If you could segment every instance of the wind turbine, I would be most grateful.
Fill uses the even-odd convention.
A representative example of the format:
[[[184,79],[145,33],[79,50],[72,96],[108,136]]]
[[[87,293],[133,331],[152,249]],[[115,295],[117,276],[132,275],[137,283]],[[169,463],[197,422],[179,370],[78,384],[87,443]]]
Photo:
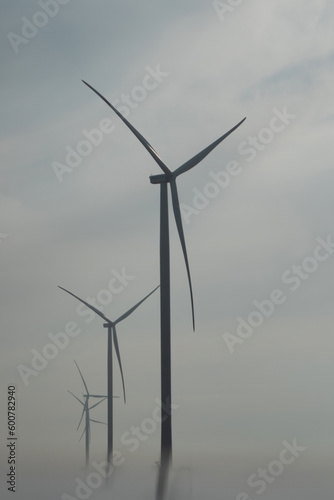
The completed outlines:
[[[113,448],[113,358],[112,341],[113,339],[121,375],[123,390],[124,402],[126,403],[125,385],[121,360],[117,336],[116,329],[116,325],[132,314],[149,296],[155,292],[160,285],[158,285],[154,290],[147,295],[135,305],[117,319],[113,321],[108,318],[99,310],[73,293],[58,285],[58,287],[74,297],[96,313],[99,316],[107,322],[102,325],[108,329],[107,367],[108,405],[108,443],[107,460],[111,465]]]
[[[78,430],[85,414],[85,427],[81,436],[79,440],[80,442],[85,432],[85,448],[86,468],[89,464],[89,456],[90,434],[90,422],[103,424],[105,423],[90,418],[90,410],[94,408],[104,401],[108,396],[91,394],[90,395],[87,385],[80,369],[78,365],[74,359],[75,363],[79,372],[87,394],[83,394],[84,402],[82,401],[70,391],[68,391],[83,407],[81,417],[77,429]],[[97,398],[101,400],[91,406],[89,406],[89,398]]]
[[[82,80],[85,84],[103,100],[119,117],[133,133],[160,167],[164,174],[150,176],[150,183],[155,184],[160,184],[160,282],[161,286],[160,295],[161,327],[161,399],[162,403],[161,448],[161,461],[158,485],[158,497],[162,498],[169,467],[172,457],[171,378],[171,356],[170,333],[170,266],[169,243],[168,196],[167,184],[170,184],[173,210],[184,258],[190,291],[193,330],[195,330],[194,304],[189,265],[185,241],[176,181],[177,177],[196,166],[216,147],[245,121],[246,117],[214,142],[173,171],[169,169],[152,146],[104,96],[88,83]]]

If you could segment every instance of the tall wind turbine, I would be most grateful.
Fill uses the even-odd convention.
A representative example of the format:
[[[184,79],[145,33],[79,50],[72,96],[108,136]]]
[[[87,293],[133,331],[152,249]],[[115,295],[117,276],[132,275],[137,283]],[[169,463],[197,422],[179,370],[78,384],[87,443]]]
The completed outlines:
[[[64,288],[59,286],[59,288],[71,295],[84,304],[104,320],[107,322],[103,325],[108,331],[107,365],[108,407],[108,444],[107,459],[110,464],[112,462],[113,442],[113,351],[112,347],[113,345],[112,340],[113,340],[120,370],[123,389],[124,402],[126,402],[125,386],[122,366],[118,342],[116,330],[116,325],[128,317],[151,295],[158,289],[160,285],[117,319],[113,321],[108,318],[99,310],[73,293]]]
[[[85,414],[85,427],[81,436],[80,441],[85,432],[85,450],[86,468],[89,464],[89,456],[90,434],[90,422],[92,422],[104,424],[105,423],[90,418],[90,410],[94,408],[104,401],[108,396],[91,394],[90,395],[87,385],[79,367],[75,360],[74,361],[79,372],[87,394],[83,394],[84,402],[82,401],[70,391],[68,391],[83,407],[81,417],[77,429],[78,430]],[[101,400],[91,406],[89,406],[89,398],[97,398]]]
[[[88,83],[83,81],[95,93],[112,109],[133,133],[160,167],[164,174],[150,176],[150,183],[155,184],[160,184],[160,279],[161,289],[160,293],[161,327],[161,390],[162,412],[161,443],[161,461],[158,485],[158,496],[162,498],[169,466],[172,458],[171,395],[171,370],[170,321],[170,270],[168,204],[168,194],[167,185],[170,184],[173,210],[180,241],[184,257],[189,286],[192,312],[193,331],[195,328],[194,303],[188,258],[185,241],[176,182],[177,177],[196,166],[217,146],[244,122],[245,118],[214,142],[173,171],[169,169],[152,146],[106,98]]]

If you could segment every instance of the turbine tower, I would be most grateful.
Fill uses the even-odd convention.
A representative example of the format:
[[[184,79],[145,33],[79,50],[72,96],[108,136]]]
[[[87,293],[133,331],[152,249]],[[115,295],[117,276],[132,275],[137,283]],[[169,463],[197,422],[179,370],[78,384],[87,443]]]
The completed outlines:
[[[89,449],[91,436],[90,433],[90,422],[105,424],[105,423],[90,418],[90,410],[94,408],[104,401],[108,396],[91,394],[90,395],[87,385],[79,367],[75,360],[74,360],[80,375],[86,391],[86,394],[83,394],[84,402],[82,401],[70,391],[68,391],[83,407],[81,417],[77,429],[78,430],[82,421],[85,415],[85,427],[81,436],[79,440],[80,442],[85,432],[85,462],[87,468],[89,464]],[[89,406],[89,398],[97,398],[101,400],[91,406]]]
[[[170,259],[169,236],[168,203],[168,184],[170,185],[173,211],[184,258],[189,285],[192,315],[193,330],[195,330],[194,304],[189,265],[185,241],[176,181],[177,177],[191,169],[199,163],[216,147],[245,121],[246,117],[214,142],[173,171],[169,169],[152,146],[106,98],[87,82],[82,81],[86,85],[102,99],[118,116],[133,133],[160,167],[164,174],[150,176],[150,183],[155,184],[160,184],[160,283],[161,287],[160,295],[161,331],[161,399],[162,403],[161,448],[161,459],[157,490],[157,498],[163,498],[169,468],[172,458],[172,432],[171,401],[171,356],[170,333]]]
[[[109,464],[112,464],[113,442],[113,348],[113,339],[121,375],[123,390],[124,402],[126,403],[125,385],[121,360],[116,329],[116,325],[128,317],[151,295],[159,288],[159,285],[135,305],[117,319],[113,321],[108,318],[99,310],[73,293],[60,286],[58,287],[71,295],[84,304],[90,309],[92,310],[106,322],[103,326],[108,329],[107,363],[108,407],[108,439],[107,460]]]

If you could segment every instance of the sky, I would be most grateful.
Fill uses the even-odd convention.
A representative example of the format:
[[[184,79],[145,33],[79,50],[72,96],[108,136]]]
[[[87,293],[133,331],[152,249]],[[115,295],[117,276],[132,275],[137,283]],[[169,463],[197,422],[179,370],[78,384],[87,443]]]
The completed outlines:
[[[87,81],[108,98],[155,148],[172,171],[246,117],[246,121],[196,167],[177,179],[195,301],[196,331],[192,331],[190,300],[185,266],[173,216],[170,210],[172,326],[173,463],[168,499],[219,500],[333,499],[334,401],[332,393],[334,230],[332,143],[334,119],[334,63],[333,4],[328,0],[254,0],[142,2],[94,0],[14,0],[0,5],[2,89],[0,201],[1,319],[1,498],[13,498],[6,477],[10,471],[8,439],[8,387],[15,386],[15,484],[17,500],[81,498],[127,500],[153,499],[160,448],[160,425],[156,417],[160,394],[159,295],[157,291],[117,328],[128,398],[125,406],[121,397],[114,401],[115,448],[119,454],[109,489],[105,488],[101,466],[106,456],[106,426],[92,423],[91,467],[84,470],[84,441],[76,429],[82,408],[67,390],[81,397],[84,390],[74,359],[79,365],[91,392],[104,394],[107,389],[106,367],[107,341],[101,318],[88,315],[59,285],[94,303],[111,319],[117,318],[159,285],[159,186],[150,184],[149,176],[160,172],[158,166],[125,125],[81,80]],[[106,421],[106,402],[94,409],[94,419]],[[115,364],[114,392],[122,397],[121,377]]]

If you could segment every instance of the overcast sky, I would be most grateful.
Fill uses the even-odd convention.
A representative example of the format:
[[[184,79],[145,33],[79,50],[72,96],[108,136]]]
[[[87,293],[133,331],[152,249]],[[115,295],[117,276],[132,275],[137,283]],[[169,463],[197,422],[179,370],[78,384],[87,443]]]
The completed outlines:
[[[103,93],[151,143],[172,171],[246,117],[247,121],[196,167],[177,179],[195,299],[196,333],[192,331],[190,301],[185,265],[171,211],[172,366],[174,469],[169,499],[185,498],[192,480],[192,499],[226,500],[281,499],[326,500],[333,497],[334,412],[333,385],[334,212],[332,151],[334,116],[334,63],[333,4],[328,0],[266,0],[213,2],[201,0],[160,2],[63,0],[13,0],[0,5],[2,112],[0,195],[1,323],[1,477],[2,498],[13,498],[7,490],[7,386],[15,384],[17,401],[17,500],[61,499],[64,493],[76,498],[77,477],[87,482],[88,471],[84,471],[84,442],[76,429],[82,408],[66,391],[82,396],[83,386],[73,361],[77,361],[92,392],[106,392],[106,332],[100,319],[77,310],[77,301],[57,288],[57,284],[88,300],[94,300],[107,316],[114,320],[159,284],[159,186],[150,184],[149,175],[160,173],[158,165],[116,115],[80,80],[84,79]],[[159,459],[160,426],[152,420],[160,393],[159,292],[154,293],[134,314],[117,327],[129,402],[114,400],[115,446],[123,459],[115,472],[114,493],[95,487],[87,498],[154,499],[155,461]],[[92,429],[91,460],[101,463],[106,457],[106,428],[97,424]],[[295,443],[302,449],[290,464],[277,464],[285,446]],[[121,378],[115,364],[114,393],[122,395]],[[99,421],[107,418],[104,402],[93,413]],[[260,487],[258,467],[272,470]],[[129,444],[134,426],[141,428],[142,438]]]

